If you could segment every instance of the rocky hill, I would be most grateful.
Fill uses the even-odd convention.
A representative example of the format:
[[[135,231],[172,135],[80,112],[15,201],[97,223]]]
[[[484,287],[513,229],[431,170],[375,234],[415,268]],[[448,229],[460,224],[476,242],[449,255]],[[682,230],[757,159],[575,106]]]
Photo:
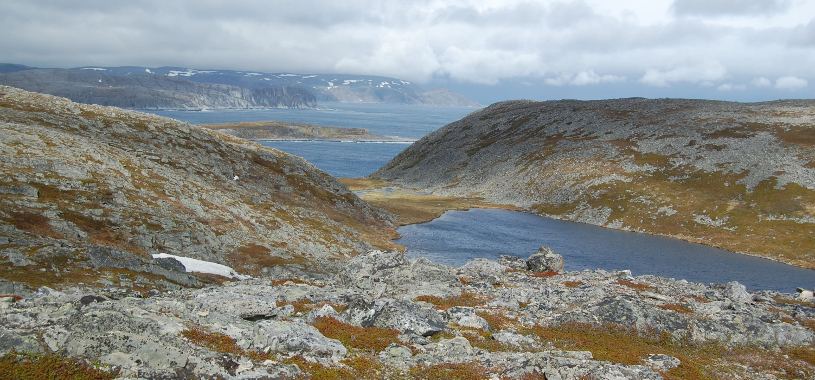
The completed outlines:
[[[168,109],[191,110],[214,109],[279,108],[312,108],[316,106],[316,99],[312,93],[301,87],[291,86],[263,87],[254,89],[222,84],[200,83],[177,77],[145,73],[129,76],[112,76],[98,70],[48,69],[38,69],[0,73],[0,84],[7,85],[32,91],[66,97],[76,102],[134,109]]]
[[[0,357],[0,363],[10,374],[15,367],[7,362],[39,361],[50,365],[41,372],[54,371],[53,352],[97,365],[94,378],[204,379],[473,379],[573,380],[744,379],[811,379],[815,374],[815,311],[809,290],[807,296],[769,292],[748,293],[739,282],[705,285],[650,276],[632,277],[629,271],[556,272],[545,263],[556,263],[557,255],[544,250],[528,258],[503,256],[496,262],[479,258],[459,268],[450,268],[421,259],[408,260],[399,252],[369,252],[350,259],[332,276],[319,279],[306,277],[240,281],[213,287],[152,294],[149,298],[111,296],[90,288],[73,287],[59,291],[44,287],[21,298],[0,297],[0,356],[13,349],[28,353]]]
[[[343,141],[366,142],[412,142],[414,139],[371,134],[369,130],[362,128],[353,128],[331,127],[308,124],[270,121],[260,121],[256,122],[247,122],[216,124],[201,124],[202,127],[215,130],[221,133],[250,140],[283,141]]]
[[[224,70],[206,70],[175,67],[164,67],[152,68],[127,66],[125,67],[84,67],[77,70],[93,71],[113,76],[130,76],[148,73],[178,78],[182,77],[193,82],[223,84],[248,88],[289,87],[297,87],[308,89],[319,101],[334,102],[369,103],[410,104],[480,107],[478,103],[448,89],[440,87],[425,91],[414,83],[395,78],[368,75],[271,73]]]
[[[815,222],[815,101],[808,100],[744,103],[672,99],[622,99],[602,101],[512,101],[495,104],[439,129],[412,145],[372,176],[439,195],[479,196],[493,203],[513,204],[545,216],[615,228],[677,237],[740,252],[763,256],[815,269],[815,236],[812,232]]]
[[[91,286],[114,284],[139,291],[195,286],[220,279],[204,275],[190,275],[176,260],[154,259],[155,254],[164,253],[226,265],[243,275],[264,276],[276,271],[315,270],[337,258],[351,256],[378,247],[391,247],[392,226],[387,215],[363,202],[338,181],[299,158],[243,140],[166,118],[116,108],[74,103],[67,99],[1,86],[0,97],[0,278],[35,285],[59,286],[81,283]]]

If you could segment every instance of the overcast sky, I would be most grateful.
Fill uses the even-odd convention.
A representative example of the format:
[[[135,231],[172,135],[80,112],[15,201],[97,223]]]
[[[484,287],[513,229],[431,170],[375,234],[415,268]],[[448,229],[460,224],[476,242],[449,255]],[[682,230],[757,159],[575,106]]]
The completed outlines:
[[[603,0],[521,1],[507,0],[438,1],[430,0],[392,1],[370,0],[314,1],[131,0],[126,2],[103,0],[0,0],[0,62],[42,67],[113,66],[177,66],[202,69],[227,69],[272,72],[367,74],[389,76],[412,81],[427,89],[442,84],[485,104],[509,98],[554,99],[569,98],[592,99],[634,96],[655,97],[687,97],[749,101],[785,98],[815,98],[815,0]]]

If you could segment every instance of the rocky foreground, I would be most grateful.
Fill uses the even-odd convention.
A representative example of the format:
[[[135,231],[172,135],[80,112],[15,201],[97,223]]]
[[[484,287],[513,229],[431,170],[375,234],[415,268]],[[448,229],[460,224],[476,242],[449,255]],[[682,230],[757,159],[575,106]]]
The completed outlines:
[[[508,101],[494,104],[431,133],[398,155],[373,176],[382,180],[441,196],[478,197],[496,204],[510,204],[546,217],[570,220],[619,229],[670,236],[716,246],[724,249],[767,257],[804,267],[815,268],[815,235],[811,234],[815,221],[815,100],[793,100],[759,103],[742,103],[680,99],[634,99],[591,101]]]
[[[123,377],[233,379],[305,378],[587,379],[734,378],[749,379],[812,378],[815,374],[812,345],[815,334],[815,308],[808,290],[797,295],[766,291],[750,293],[737,282],[707,285],[651,276],[632,277],[629,271],[556,272],[563,260],[546,248],[526,260],[504,255],[499,261],[475,260],[457,269],[435,264],[423,259],[406,260],[402,253],[374,251],[350,259],[334,276],[254,280],[226,283],[222,286],[140,295],[125,296],[112,285],[104,289],[73,287],[60,292],[44,287],[16,301],[13,297],[0,298],[0,351],[51,351],[96,362],[102,369]]]

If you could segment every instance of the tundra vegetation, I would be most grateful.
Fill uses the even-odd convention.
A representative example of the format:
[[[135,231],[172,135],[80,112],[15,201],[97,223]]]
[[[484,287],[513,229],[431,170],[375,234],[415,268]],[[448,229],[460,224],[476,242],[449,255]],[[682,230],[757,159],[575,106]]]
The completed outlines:
[[[407,259],[391,241],[396,224],[431,218],[446,209],[488,205],[525,209],[532,206],[487,192],[468,194],[434,194],[387,188],[367,198],[404,216],[402,220],[358,198],[349,188],[380,186],[376,179],[336,181],[302,160],[250,142],[172,120],[119,109],[76,104],[64,99],[1,87],[0,96],[0,288],[0,312],[0,374],[21,379],[110,379],[114,378],[285,379],[809,379],[815,376],[815,305],[808,290],[795,295],[770,291],[747,292],[742,284],[700,284],[621,271],[565,272],[561,267],[542,267],[535,258],[502,256],[498,261],[476,260],[456,269],[423,259]],[[801,191],[800,203],[776,202],[766,208],[769,222],[807,223],[807,187],[773,170],[774,183],[756,182],[752,192]],[[158,252],[230,266],[236,271],[228,276],[190,272],[177,258],[152,256]],[[700,221],[714,225],[723,218],[709,213]],[[479,155],[484,146],[463,154]]]

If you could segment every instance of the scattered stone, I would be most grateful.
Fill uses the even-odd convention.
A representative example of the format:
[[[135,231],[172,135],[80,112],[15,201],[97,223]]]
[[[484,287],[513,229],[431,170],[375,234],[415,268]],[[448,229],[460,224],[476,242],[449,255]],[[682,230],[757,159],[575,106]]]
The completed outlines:
[[[538,252],[530,256],[527,260],[528,269],[531,271],[540,273],[550,271],[561,272],[564,268],[564,261],[562,256],[555,253],[551,248],[544,246],[539,249]]]

